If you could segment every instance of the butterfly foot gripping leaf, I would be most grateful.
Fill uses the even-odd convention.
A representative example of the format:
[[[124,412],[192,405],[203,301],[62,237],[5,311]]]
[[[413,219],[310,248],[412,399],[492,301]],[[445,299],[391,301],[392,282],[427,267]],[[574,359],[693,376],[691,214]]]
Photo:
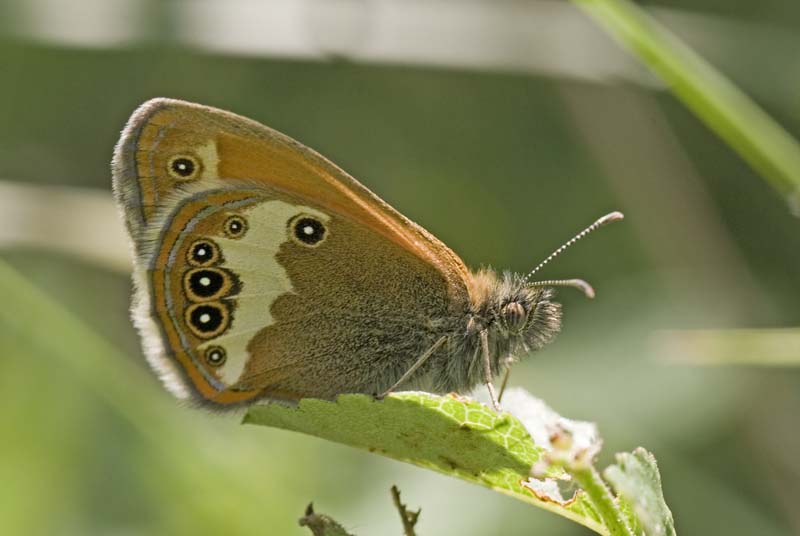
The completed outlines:
[[[115,149],[113,164],[114,191],[133,243],[135,294],[133,310],[149,361],[176,395],[218,407],[232,407],[258,399],[293,401],[308,397],[330,399],[341,393],[382,393],[395,386],[420,387],[436,392],[461,391],[490,380],[520,354],[543,347],[560,328],[560,306],[553,301],[554,290],[516,275],[469,271],[459,257],[424,229],[414,224],[328,160],[290,138],[253,121],[227,112],[178,100],[154,99],[142,105],[131,117]]]

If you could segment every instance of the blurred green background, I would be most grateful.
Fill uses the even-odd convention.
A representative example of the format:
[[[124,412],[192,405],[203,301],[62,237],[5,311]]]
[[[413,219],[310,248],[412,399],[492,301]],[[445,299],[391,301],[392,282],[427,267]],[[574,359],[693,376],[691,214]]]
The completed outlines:
[[[257,119],[322,152],[459,253],[470,267],[488,265],[524,272],[601,213],[621,209],[627,220],[597,233],[543,270],[542,278],[584,277],[599,294],[591,303],[576,292],[564,291],[565,323],[557,342],[513,369],[512,383],[524,386],[567,417],[596,421],[606,442],[599,466],[608,465],[614,452],[645,445],[659,460],[665,493],[681,534],[800,534],[800,369],[758,366],[770,355],[747,355],[751,365],[702,367],[663,358],[653,333],[672,329],[800,326],[800,232],[784,201],[730,149],[567,2],[393,1],[280,2],[4,0],[0,11],[0,256],[54,303],[42,312],[19,310],[15,300],[0,318],[0,399],[6,418],[0,442],[0,514],[4,534],[308,534],[295,523],[310,500],[361,536],[401,533],[388,488],[397,483],[408,505],[423,507],[418,534],[589,534],[583,527],[478,487],[321,440],[277,430],[240,426],[238,416],[208,414],[181,406],[164,391],[147,367],[128,317],[130,282],[120,224],[111,208],[109,163],[116,138],[132,110],[149,97],[166,96],[217,106]],[[794,1],[667,0],[643,4],[736,82],[796,137],[800,136],[800,4]],[[4,285],[31,298],[26,286],[8,274]],[[92,342],[84,327],[109,344]]]

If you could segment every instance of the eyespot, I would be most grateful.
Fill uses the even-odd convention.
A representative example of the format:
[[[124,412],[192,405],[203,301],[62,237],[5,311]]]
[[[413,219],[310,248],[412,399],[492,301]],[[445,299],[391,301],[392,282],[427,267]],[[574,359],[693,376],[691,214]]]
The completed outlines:
[[[218,247],[213,241],[206,239],[198,239],[192,243],[187,252],[187,262],[192,266],[208,266],[216,264],[221,258],[220,252]]]
[[[232,294],[237,282],[235,277],[228,271],[220,268],[212,268],[199,268],[190,270],[185,273],[183,281],[185,293],[189,300],[196,302],[208,301]]]
[[[204,353],[204,357],[207,363],[213,367],[218,367],[222,366],[225,362],[227,357],[226,352],[223,347],[217,346],[211,346],[206,349]]]
[[[181,154],[172,157],[168,162],[167,167],[167,171],[170,176],[176,180],[181,181],[187,181],[196,179],[200,175],[201,167],[200,161],[192,155],[186,154]]]
[[[219,335],[225,331],[229,325],[230,317],[228,309],[221,302],[207,302],[203,303],[190,305],[186,310],[185,315],[185,320],[187,325],[194,335],[202,339],[210,339]]]
[[[327,232],[327,228],[319,219],[309,215],[302,214],[295,217],[289,221],[289,230],[290,236],[293,240],[301,245],[313,247],[317,246],[326,238]]]
[[[224,233],[230,238],[236,239],[242,237],[247,232],[248,226],[247,221],[242,217],[238,215],[232,215],[226,219],[223,228]]]

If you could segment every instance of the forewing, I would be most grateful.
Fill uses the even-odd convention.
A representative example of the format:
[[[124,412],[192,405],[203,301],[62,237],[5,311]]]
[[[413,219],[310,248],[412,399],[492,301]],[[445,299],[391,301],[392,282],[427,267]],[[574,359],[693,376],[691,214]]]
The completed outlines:
[[[459,314],[468,301],[463,262],[434,237],[402,216],[334,165],[304,146],[255,122],[222,111],[177,101],[159,99],[146,103],[133,115],[115,151],[113,185],[136,250],[136,321],[145,338],[148,357],[177,394],[192,393],[204,401],[230,405],[260,397],[293,400],[308,396],[329,397],[342,392],[378,391],[390,377],[397,377]],[[326,238],[311,247],[298,238],[291,222],[307,215],[325,226]],[[238,222],[246,231],[238,237],[231,234],[231,222]]]

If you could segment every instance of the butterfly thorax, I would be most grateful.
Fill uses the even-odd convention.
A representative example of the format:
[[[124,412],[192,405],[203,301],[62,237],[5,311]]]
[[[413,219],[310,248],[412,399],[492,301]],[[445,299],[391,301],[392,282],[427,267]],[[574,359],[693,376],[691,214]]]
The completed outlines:
[[[458,332],[451,335],[446,358],[438,360],[438,370],[432,370],[434,389],[443,392],[453,391],[465,392],[487,381],[482,364],[482,333],[486,334],[492,374],[497,375],[526,354],[540,349],[553,340],[561,325],[561,305],[553,300],[556,292],[551,288],[530,286],[524,282],[521,276],[507,272],[500,274],[490,269],[482,269],[473,273],[469,282],[470,304]]]

